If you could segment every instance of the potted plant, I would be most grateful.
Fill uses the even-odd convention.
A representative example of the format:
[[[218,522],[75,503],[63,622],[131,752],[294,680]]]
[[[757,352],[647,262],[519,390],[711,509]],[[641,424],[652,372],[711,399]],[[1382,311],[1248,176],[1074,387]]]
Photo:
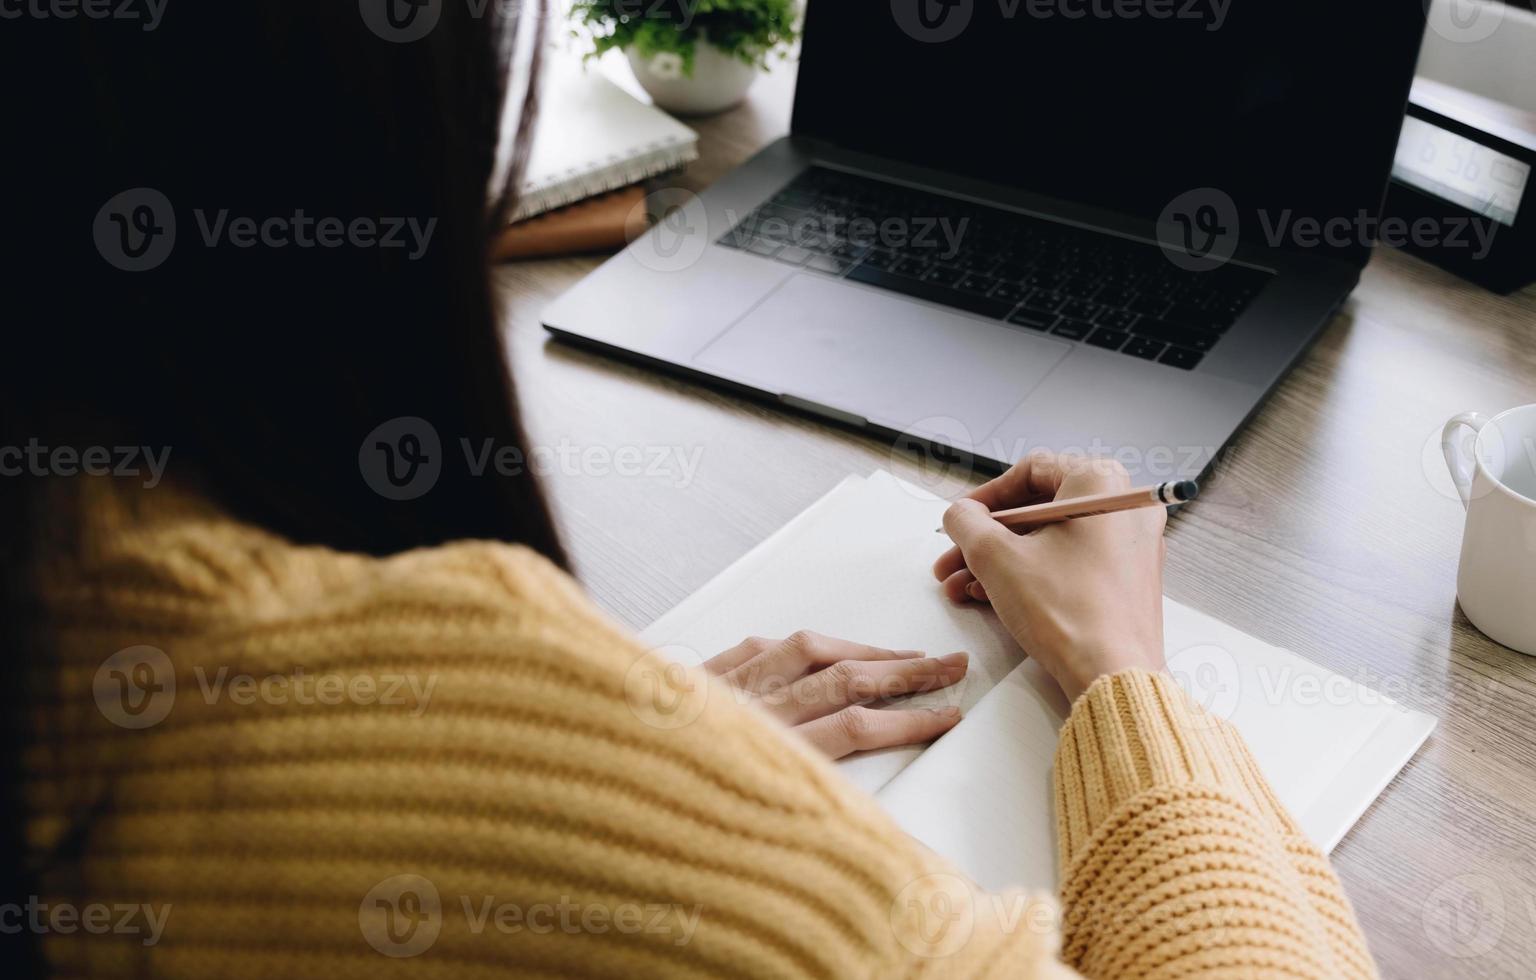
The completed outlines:
[[[594,45],[589,58],[613,49],[624,50],[638,82],[661,108],[684,116],[719,112],[740,102],[760,70],[767,70],[770,55],[787,56],[787,49],[798,37],[798,0],[572,0],[571,17]]]

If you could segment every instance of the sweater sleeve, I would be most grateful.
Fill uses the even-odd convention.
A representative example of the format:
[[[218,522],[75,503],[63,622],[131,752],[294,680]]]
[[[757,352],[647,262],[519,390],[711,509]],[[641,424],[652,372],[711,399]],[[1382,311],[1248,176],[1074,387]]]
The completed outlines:
[[[670,666],[600,617],[570,580],[531,553],[471,543],[374,561],[261,545],[233,560],[219,530],[167,560],[162,541],[112,563],[111,615],[127,629],[105,633],[101,589],[87,589],[59,614],[65,640],[57,703],[28,759],[29,841],[44,853],[62,839],[84,840],[63,897],[137,905],[161,915],[153,944],[74,934],[47,938],[56,971],[104,977],[614,977],[1030,977],[1257,974],[1369,974],[1370,963],[1327,862],[1300,841],[1229,729],[1190,724],[1196,713],[1161,678],[1126,674],[1098,684],[1081,700],[1064,734],[1056,779],[1066,880],[1064,917],[1050,896],[983,893],[903,832],[826,762],[716,681]],[[99,649],[133,643],[162,647],[175,680],[174,705],[158,724],[126,730],[87,705]],[[89,809],[88,831],[70,825]]]
[[[1304,836],[1273,794],[1234,727],[1194,705],[1167,675],[1130,670],[1098,681],[1077,701],[1059,742],[1054,776],[1064,915],[1063,958],[1089,977],[1252,977],[1365,978],[1377,975],[1355,916],[1326,858]]]

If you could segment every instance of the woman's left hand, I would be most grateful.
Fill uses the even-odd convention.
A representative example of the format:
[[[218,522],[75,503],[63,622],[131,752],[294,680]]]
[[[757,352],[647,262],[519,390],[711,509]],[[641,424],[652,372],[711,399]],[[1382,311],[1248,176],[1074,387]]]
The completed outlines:
[[[747,696],[830,758],[837,759],[852,752],[929,741],[951,728],[961,718],[957,707],[876,710],[862,706],[867,702],[944,688],[964,679],[969,660],[964,652],[931,659],[916,651],[891,651],[800,630],[785,639],[750,638],[704,663],[705,670]]]

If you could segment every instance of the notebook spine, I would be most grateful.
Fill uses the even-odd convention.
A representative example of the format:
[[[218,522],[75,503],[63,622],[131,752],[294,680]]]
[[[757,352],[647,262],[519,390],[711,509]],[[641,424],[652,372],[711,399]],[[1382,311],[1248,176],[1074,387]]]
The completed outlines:
[[[663,142],[636,148],[611,158],[607,164],[537,186],[525,185],[510,220],[515,222],[607,192],[628,186],[686,165],[699,157],[696,143]]]

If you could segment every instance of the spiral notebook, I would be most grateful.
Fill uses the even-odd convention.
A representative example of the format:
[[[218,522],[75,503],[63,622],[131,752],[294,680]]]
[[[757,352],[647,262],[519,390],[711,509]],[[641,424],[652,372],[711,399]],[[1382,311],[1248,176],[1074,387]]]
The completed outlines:
[[[637,99],[603,76],[597,68],[586,68],[573,55],[553,53],[540,86],[540,100],[529,159],[512,218],[514,222],[681,167],[697,158],[697,133],[660,110]]]
[[[641,637],[664,656],[693,665],[751,635],[782,636],[801,628],[893,648],[921,649],[933,655],[964,649],[972,655],[967,679],[956,687],[911,698],[912,704],[961,706],[966,717],[933,744],[860,753],[837,763],[849,780],[873,795],[897,823],[987,888],[1053,888],[1057,878],[1050,774],[1057,735],[1069,707],[1051,679],[1023,654],[987,607],[952,605],[939,594],[928,568],[950,541],[934,532],[947,503],[882,471],[849,479],[647,629]],[[1165,600],[1165,634],[1170,672],[1196,701],[1238,727],[1279,797],[1317,846],[1329,852],[1422,744],[1437,722],[1362,686],[1179,603]]]

